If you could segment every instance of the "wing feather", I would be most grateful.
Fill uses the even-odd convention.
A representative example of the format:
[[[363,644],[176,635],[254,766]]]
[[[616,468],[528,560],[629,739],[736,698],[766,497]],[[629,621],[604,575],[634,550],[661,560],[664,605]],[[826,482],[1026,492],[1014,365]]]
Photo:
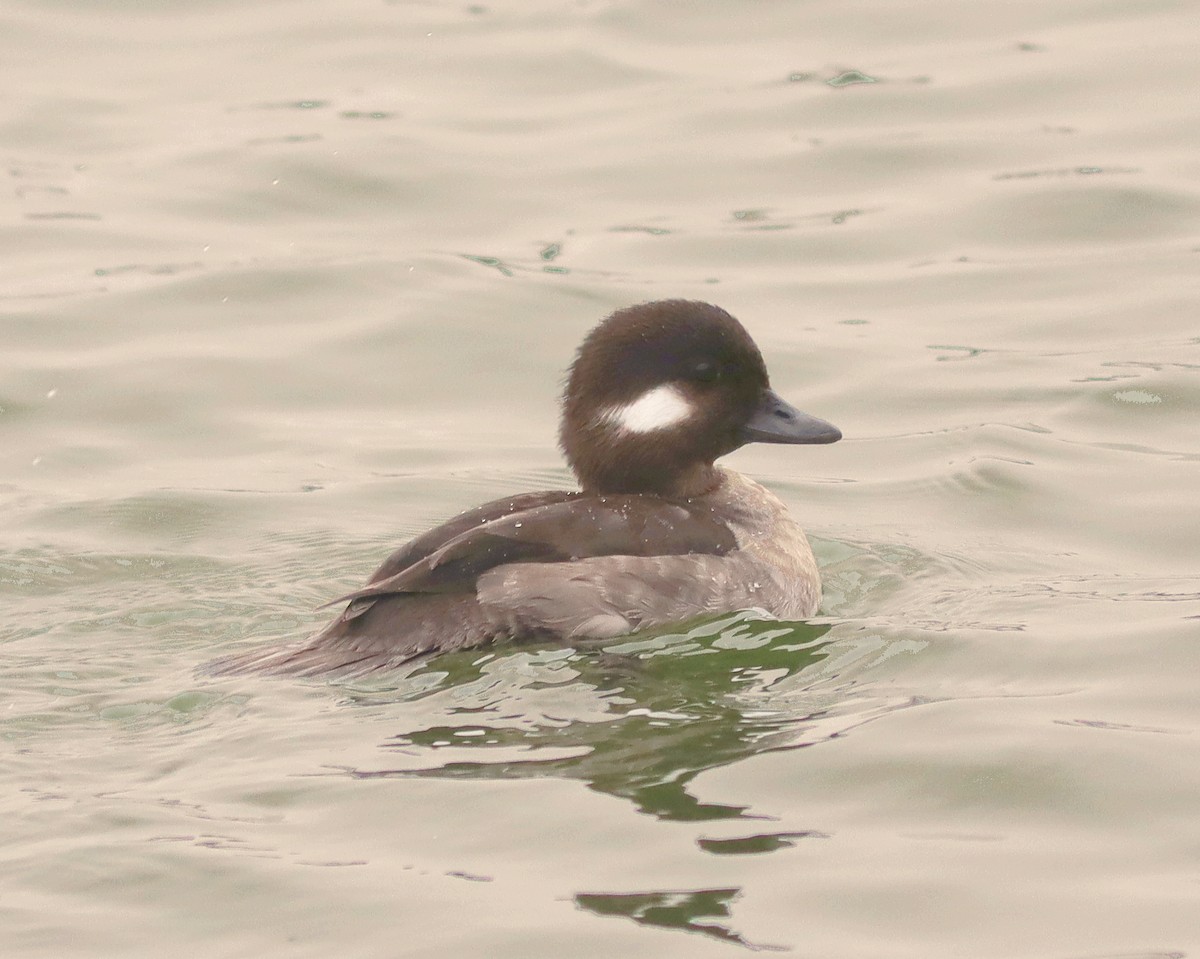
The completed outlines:
[[[390,558],[366,586],[329,603],[349,602],[344,619],[361,615],[378,597],[401,593],[441,593],[474,592],[478,578],[489,570],[515,563],[559,563],[600,556],[651,556],[701,554],[722,555],[737,547],[733,532],[706,508],[644,495],[592,496],[577,494],[557,501],[543,502],[468,524],[462,516],[427,535],[429,542],[411,544]]]

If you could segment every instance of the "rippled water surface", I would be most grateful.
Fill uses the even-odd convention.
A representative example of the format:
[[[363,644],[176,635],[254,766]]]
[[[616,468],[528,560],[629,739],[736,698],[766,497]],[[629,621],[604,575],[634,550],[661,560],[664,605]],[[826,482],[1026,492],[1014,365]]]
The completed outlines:
[[[0,672],[0,939],[4,956],[720,956],[755,947],[823,957],[1162,957],[1200,954],[1200,119],[1200,11],[1195,2],[526,2],[63,3],[10,3],[0,32],[3,280],[0,325]],[[713,300],[742,318],[765,351],[777,390],[845,431],[836,447],[744,449],[729,460],[776,490],[809,527],[827,583],[822,617],[784,625],[748,612],[591,648],[508,645],[444,658],[366,683],[205,677],[213,657],[303,633],[325,619],[313,607],[359,584],[393,546],[452,512],[513,491],[571,485],[553,443],[560,374],[585,330],[614,307],[672,295]]]

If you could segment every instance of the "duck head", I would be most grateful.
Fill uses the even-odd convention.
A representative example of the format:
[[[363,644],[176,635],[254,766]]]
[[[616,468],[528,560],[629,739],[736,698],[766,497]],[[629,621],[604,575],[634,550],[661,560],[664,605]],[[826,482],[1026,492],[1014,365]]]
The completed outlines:
[[[618,310],[595,327],[581,345],[569,371],[564,392],[559,444],[584,491],[596,493],[645,493],[677,497],[701,495],[719,483],[714,460],[748,443],[823,444],[839,441],[842,433],[830,423],[798,410],[772,391],[762,354],[742,325],[726,311],[704,302],[665,299]]]

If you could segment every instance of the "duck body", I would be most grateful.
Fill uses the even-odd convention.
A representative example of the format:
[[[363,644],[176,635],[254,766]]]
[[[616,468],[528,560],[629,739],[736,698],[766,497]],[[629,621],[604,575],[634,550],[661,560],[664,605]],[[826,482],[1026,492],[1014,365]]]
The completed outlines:
[[[747,442],[830,443],[842,436],[832,425],[796,410],[771,391],[759,350],[734,317],[709,304],[669,299],[615,312],[587,337],[572,366],[563,399],[562,447],[581,484],[581,490],[531,492],[495,500],[459,515],[412,540],[389,556],[364,587],[334,601],[347,605],[325,628],[300,644],[238,654],[213,664],[214,673],[265,672],[300,675],[357,674],[390,669],[431,654],[478,646],[503,638],[609,638],[719,612],[756,607],[786,620],[813,616],[820,603],[820,576],[805,534],[776,495],[740,473],[714,464],[716,458]]]

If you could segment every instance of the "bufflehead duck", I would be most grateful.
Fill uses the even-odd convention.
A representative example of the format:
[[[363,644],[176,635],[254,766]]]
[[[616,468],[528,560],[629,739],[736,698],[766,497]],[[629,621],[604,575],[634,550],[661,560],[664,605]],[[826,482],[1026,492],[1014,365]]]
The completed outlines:
[[[726,311],[704,302],[664,300],[620,309],[586,337],[569,371],[563,398],[560,445],[582,489],[525,493],[486,503],[422,534],[392,554],[362,588],[332,602],[347,605],[330,624],[302,644],[235,655],[213,665],[217,674],[256,671],[302,675],[361,673],[389,669],[430,654],[482,645],[498,638],[609,638],[709,614],[755,607],[787,620],[814,615],[820,602],[820,577],[807,539],[782,502],[763,486],[713,461],[749,442],[800,444],[837,442],[840,430],[793,407],[771,390],[763,357],[744,327]]]

